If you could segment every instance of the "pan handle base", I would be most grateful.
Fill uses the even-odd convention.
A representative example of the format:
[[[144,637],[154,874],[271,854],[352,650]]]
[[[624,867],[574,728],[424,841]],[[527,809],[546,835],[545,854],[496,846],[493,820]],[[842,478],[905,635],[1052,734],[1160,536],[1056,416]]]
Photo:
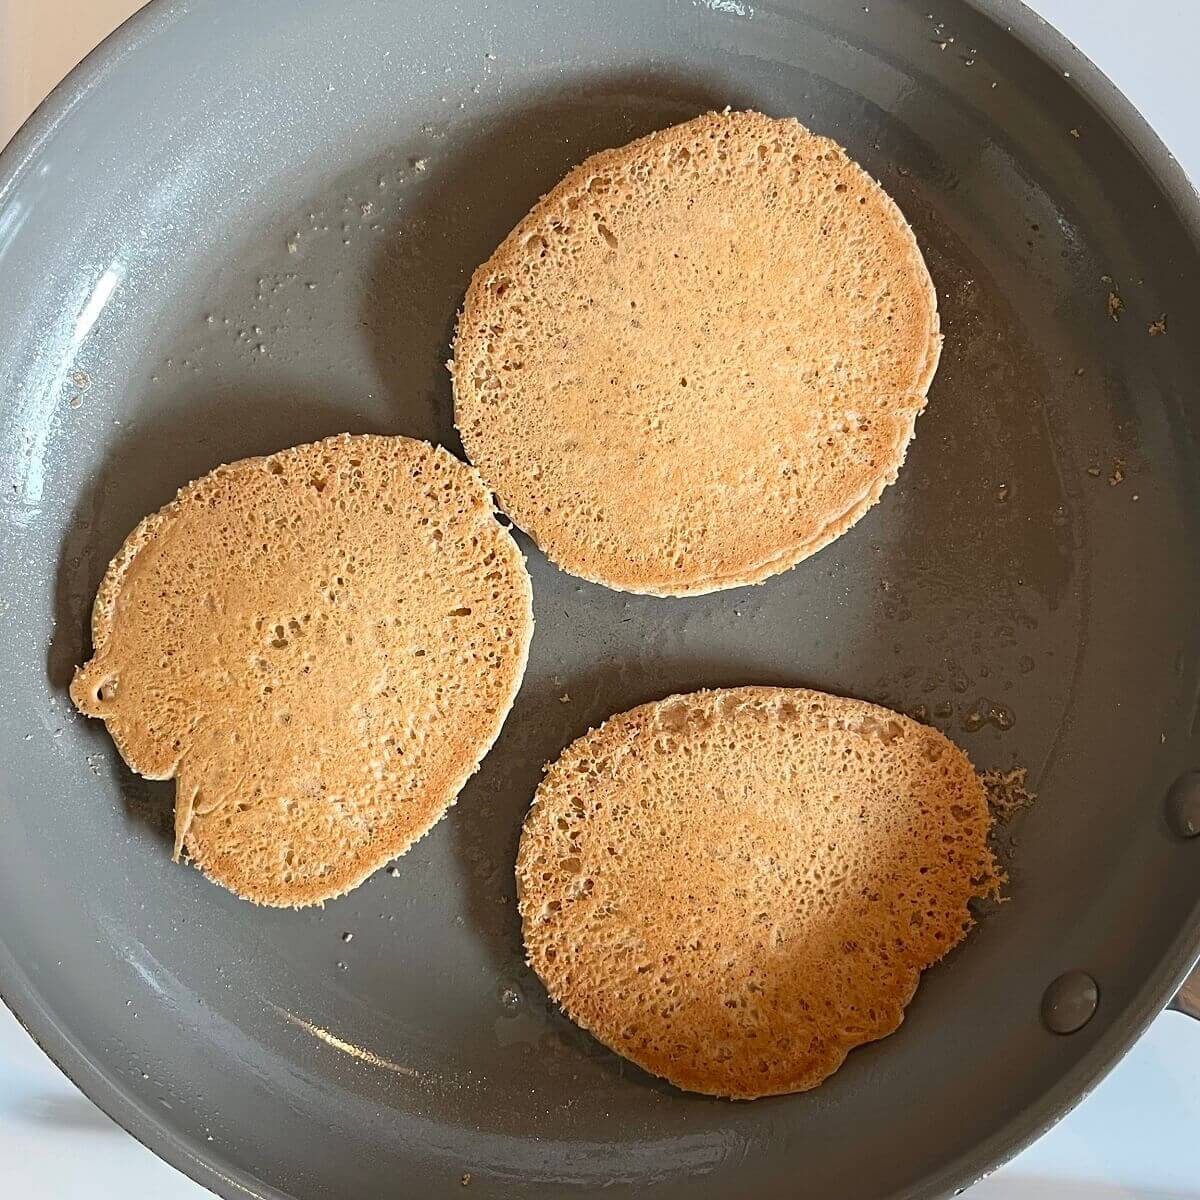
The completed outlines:
[[[1186,978],[1173,999],[1167,1006],[1169,1010],[1182,1013],[1196,1020],[1200,1020],[1200,964],[1196,964],[1190,975]]]

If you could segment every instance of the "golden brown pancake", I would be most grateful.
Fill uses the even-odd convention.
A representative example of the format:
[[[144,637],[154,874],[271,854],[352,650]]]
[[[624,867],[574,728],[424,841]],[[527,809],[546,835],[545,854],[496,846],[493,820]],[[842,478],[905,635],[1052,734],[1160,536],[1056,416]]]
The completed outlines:
[[[666,595],[695,594],[764,580],[815,552],[855,523],[897,476],[937,364],[941,341],[934,289],[913,234],[892,199],[835,143],[790,120],[732,111],[705,116],[589,158],[540,201],[473,276],[458,326],[452,363],[457,423],[469,456],[495,491],[500,505],[565,571],[621,589]]]
[[[76,672],[70,695],[83,713],[103,719],[127,764],[149,778],[176,780],[175,854],[185,853],[213,879],[255,903],[298,907],[345,893],[424,834],[453,801],[496,737],[522,679],[532,628],[530,585],[522,557],[475,471],[440,448],[404,437],[342,436],[223,466],[182,489],[173,503],[139,523],[107,570],[93,610],[94,658]]]
[[[997,894],[1002,878],[987,843],[991,820],[982,785],[965,754],[939,732],[879,706],[807,690],[750,687],[677,696],[618,715],[576,741],[549,767],[524,825],[516,869],[527,959],[566,1014],[613,1050],[684,1089],[726,1097],[751,1098],[812,1088],[838,1069],[850,1049],[897,1030],[922,972],[960,942],[972,924],[971,899]]]

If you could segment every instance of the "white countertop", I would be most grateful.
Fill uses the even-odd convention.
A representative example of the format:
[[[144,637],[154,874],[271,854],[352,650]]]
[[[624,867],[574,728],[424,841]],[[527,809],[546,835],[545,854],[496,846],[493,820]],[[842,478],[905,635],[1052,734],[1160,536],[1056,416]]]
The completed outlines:
[[[971,1200],[1200,1200],[1200,1024],[1167,1012],[1093,1094],[1034,1146],[970,1192]],[[200,1200],[210,1194],[153,1156],[99,1112],[37,1049],[7,1010],[0,1006],[0,1195],[28,1200],[95,1197],[129,1200]],[[1200,30],[1200,0],[1035,0],[1030,6],[1062,30],[1109,75],[1150,121],[1194,179],[1200,179],[1200,125],[1194,49]],[[138,8],[141,0],[0,0],[0,142],[4,142],[60,75],[128,13]]]

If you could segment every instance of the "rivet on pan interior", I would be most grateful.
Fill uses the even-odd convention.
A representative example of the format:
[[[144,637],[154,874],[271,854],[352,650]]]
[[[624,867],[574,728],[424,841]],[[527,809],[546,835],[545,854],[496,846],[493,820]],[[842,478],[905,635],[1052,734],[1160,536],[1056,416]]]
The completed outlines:
[[[1168,793],[1167,800],[1167,818],[1172,829],[1179,837],[1190,838],[1200,835],[1200,771],[1191,770],[1184,773],[1175,781]]]
[[[1071,970],[1061,975],[1051,983],[1044,994],[1041,1009],[1042,1021],[1051,1032],[1064,1035],[1074,1033],[1086,1025],[1096,1011],[1099,1001],[1099,990],[1096,981],[1088,974],[1080,970]]]

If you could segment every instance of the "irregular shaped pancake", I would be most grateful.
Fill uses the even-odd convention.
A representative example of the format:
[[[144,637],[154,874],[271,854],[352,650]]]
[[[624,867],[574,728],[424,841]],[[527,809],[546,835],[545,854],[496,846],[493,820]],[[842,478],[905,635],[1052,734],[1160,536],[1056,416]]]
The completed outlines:
[[[607,1046],[683,1089],[727,1097],[750,1098],[813,1088],[838,1068],[851,1048],[894,1032],[924,970],[962,940],[972,923],[970,900],[997,894],[1002,878],[987,843],[991,820],[982,785],[965,754],[937,731],[872,704],[799,689],[750,687],[677,696],[618,715],[572,744],[548,770],[525,822],[517,865],[518,894],[528,961],[565,1012]]]
[[[147,778],[176,778],[175,854],[185,853],[213,879],[258,904],[304,905],[342,894],[423,835],[451,804],[498,734],[523,675],[532,628],[530,584],[520,551],[496,518],[489,495],[475,471],[443,450],[406,437],[342,436],[218,468],[180,491],[173,503],[139,523],[107,570],[93,610],[94,658],[77,671],[70,693],[81,712],[104,719],[125,762]]]
[[[459,321],[452,362],[457,422],[465,447],[509,515],[566,571],[619,589],[666,595],[695,594],[764,580],[815,552],[855,523],[897,476],[939,358],[941,342],[935,292],[913,234],[893,201],[839,146],[791,120],[740,112],[705,116],[589,158],[545,196],[473,276]]]

